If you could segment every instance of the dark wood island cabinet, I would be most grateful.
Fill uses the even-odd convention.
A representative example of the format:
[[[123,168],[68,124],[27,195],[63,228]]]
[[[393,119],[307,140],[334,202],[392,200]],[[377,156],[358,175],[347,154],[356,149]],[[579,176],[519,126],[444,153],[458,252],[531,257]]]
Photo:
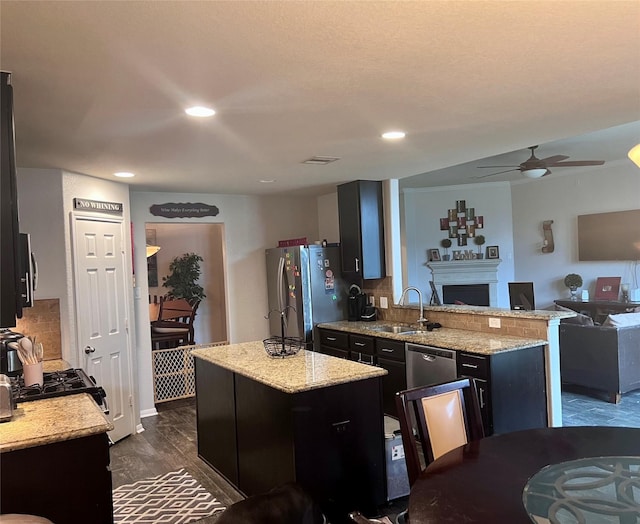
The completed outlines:
[[[381,395],[381,382],[385,370],[308,351],[282,359],[268,357],[260,341],[194,350],[196,379],[198,455],[248,497],[292,481],[298,482],[317,500],[332,522],[344,521],[349,511],[358,510],[371,515],[386,501],[383,413]]]

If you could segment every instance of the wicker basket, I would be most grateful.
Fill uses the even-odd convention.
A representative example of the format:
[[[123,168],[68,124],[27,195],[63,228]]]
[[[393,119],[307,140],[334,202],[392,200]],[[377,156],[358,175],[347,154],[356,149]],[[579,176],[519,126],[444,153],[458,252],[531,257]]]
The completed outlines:
[[[279,337],[275,336],[263,340],[264,347],[268,355],[272,357],[283,357],[295,355],[302,349],[304,349],[304,342],[298,338],[290,337]]]

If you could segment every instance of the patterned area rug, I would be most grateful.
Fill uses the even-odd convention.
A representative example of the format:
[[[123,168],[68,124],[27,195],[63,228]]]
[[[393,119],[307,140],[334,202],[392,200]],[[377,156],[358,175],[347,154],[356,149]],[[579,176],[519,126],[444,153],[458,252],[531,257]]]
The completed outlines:
[[[226,509],[184,469],[143,480],[132,484],[121,486],[113,490],[114,518],[114,524],[152,523],[157,524],[188,524],[222,511]]]

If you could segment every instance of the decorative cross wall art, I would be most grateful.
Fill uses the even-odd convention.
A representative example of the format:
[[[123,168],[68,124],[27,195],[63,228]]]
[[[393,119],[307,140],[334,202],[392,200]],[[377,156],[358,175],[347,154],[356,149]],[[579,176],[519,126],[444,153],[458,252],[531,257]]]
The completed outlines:
[[[457,246],[467,246],[467,238],[472,238],[476,236],[476,229],[483,229],[484,223],[483,216],[476,216],[475,212],[475,208],[470,207],[466,207],[466,200],[457,200],[455,209],[448,209],[448,217],[440,219],[440,230],[448,231],[448,238],[457,238]]]

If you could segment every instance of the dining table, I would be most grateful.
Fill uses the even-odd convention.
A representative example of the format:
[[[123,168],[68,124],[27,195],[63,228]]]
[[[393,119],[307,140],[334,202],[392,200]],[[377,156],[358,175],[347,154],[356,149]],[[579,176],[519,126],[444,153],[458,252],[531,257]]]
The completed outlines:
[[[577,427],[551,427],[525,430],[486,437],[454,449],[431,463],[411,487],[408,508],[410,524],[459,524],[463,523],[520,524],[533,523],[640,524],[640,428],[591,426]]]

